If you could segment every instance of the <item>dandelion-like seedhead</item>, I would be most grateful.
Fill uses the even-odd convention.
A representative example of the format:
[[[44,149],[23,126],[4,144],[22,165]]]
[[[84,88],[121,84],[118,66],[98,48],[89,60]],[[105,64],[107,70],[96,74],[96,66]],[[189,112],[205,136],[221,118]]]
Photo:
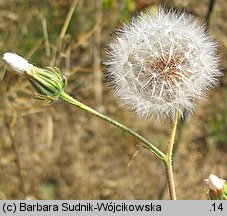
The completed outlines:
[[[175,10],[166,11],[160,7],[155,15],[150,12],[142,13],[128,24],[124,24],[122,28],[117,34],[116,41],[109,45],[108,57],[105,63],[107,66],[107,72],[110,82],[119,98],[140,116],[145,117],[152,116],[157,119],[168,117],[172,119],[174,116],[177,109],[182,113],[185,110],[191,112],[194,110],[195,100],[201,99],[205,96],[205,92],[218,83],[218,79],[222,74],[219,68],[219,60],[216,53],[216,44],[207,33],[204,25],[200,23],[199,19],[184,12],[180,12]]]

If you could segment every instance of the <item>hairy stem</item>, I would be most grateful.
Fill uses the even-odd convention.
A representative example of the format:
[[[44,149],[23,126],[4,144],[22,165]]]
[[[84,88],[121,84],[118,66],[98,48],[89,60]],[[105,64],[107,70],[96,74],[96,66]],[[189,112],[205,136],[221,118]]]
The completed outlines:
[[[172,128],[170,135],[168,144],[168,148],[166,156],[166,160],[164,162],[166,170],[167,179],[169,194],[171,200],[176,200],[176,195],[174,182],[173,171],[172,161],[173,151],[174,144],[176,133],[177,126],[179,118],[179,112],[177,109],[176,112]]]
[[[157,157],[163,161],[165,161],[165,154],[151,143],[143,137],[129,128],[124,125],[120,123],[93,109],[78,101],[67,94],[68,93],[63,92],[60,94],[60,98],[65,101],[70,103],[75,106],[105,121],[117,127],[126,132],[134,137],[138,140],[142,142],[145,146],[145,147],[155,154]]]

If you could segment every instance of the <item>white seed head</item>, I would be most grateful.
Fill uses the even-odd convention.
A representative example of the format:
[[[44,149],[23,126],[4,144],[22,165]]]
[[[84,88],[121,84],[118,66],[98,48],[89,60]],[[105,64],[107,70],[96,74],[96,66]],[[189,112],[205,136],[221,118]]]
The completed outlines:
[[[10,68],[19,73],[21,73],[28,72],[30,69],[30,65],[27,60],[20,56],[16,54],[7,52],[3,56],[3,58],[7,63],[10,67]]]
[[[220,190],[224,187],[225,181],[225,180],[219,178],[215,175],[214,174],[210,174],[208,178],[208,179],[205,180],[205,181],[207,184],[209,188],[210,189],[216,192],[216,191]]]
[[[192,112],[194,108],[195,100],[201,99],[205,96],[205,92],[218,83],[218,79],[222,74],[219,68],[219,60],[216,54],[216,44],[210,37],[205,30],[205,26],[201,25],[198,19],[186,13],[173,10],[167,11],[160,7],[155,15],[150,12],[142,13],[128,24],[125,24],[117,34],[116,41],[109,45],[108,58],[105,63],[107,67],[107,75],[111,84],[119,98],[140,116],[145,117],[152,116],[157,119],[168,117],[172,119],[174,117],[176,109],[182,113],[184,110]]]

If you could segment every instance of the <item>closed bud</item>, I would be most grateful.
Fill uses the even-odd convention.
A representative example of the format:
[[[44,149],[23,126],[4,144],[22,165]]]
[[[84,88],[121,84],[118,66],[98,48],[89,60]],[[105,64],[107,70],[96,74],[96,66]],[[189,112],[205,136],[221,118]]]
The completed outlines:
[[[209,179],[204,180],[206,183],[208,187],[206,188],[206,192],[210,200],[227,200],[227,183],[226,185],[225,180],[221,179],[215,175],[214,174],[210,174],[208,178]]]
[[[10,53],[5,53],[3,57],[3,58],[12,69],[17,72],[24,75],[25,77],[33,87],[33,88],[36,93],[38,98],[50,100],[51,102],[58,99],[59,96],[64,89],[67,84],[65,77],[64,78],[58,68],[54,67],[48,67],[44,69],[36,67],[20,56],[16,54]]]

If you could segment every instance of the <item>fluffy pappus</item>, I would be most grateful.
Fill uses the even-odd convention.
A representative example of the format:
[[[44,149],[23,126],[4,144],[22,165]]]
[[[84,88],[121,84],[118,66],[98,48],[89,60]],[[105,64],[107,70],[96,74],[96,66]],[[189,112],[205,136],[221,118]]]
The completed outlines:
[[[155,15],[150,12],[142,13],[137,17],[132,19],[130,23],[124,25],[116,34],[115,41],[109,47],[105,64],[107,67],[107,77],[116,94],[122,102],[126,104],[141,117],[153,117],[156,119],[174,118],[176,110],[193,112],[196,100],[203,99],[207,91],[218,83],[218,79],[222,74],[220,69],[216,43],[213,41],[206,31],[205,25],[201,24],[199,19],[182,11],[178,11],[173,9],[168,11],[160,7]]]

